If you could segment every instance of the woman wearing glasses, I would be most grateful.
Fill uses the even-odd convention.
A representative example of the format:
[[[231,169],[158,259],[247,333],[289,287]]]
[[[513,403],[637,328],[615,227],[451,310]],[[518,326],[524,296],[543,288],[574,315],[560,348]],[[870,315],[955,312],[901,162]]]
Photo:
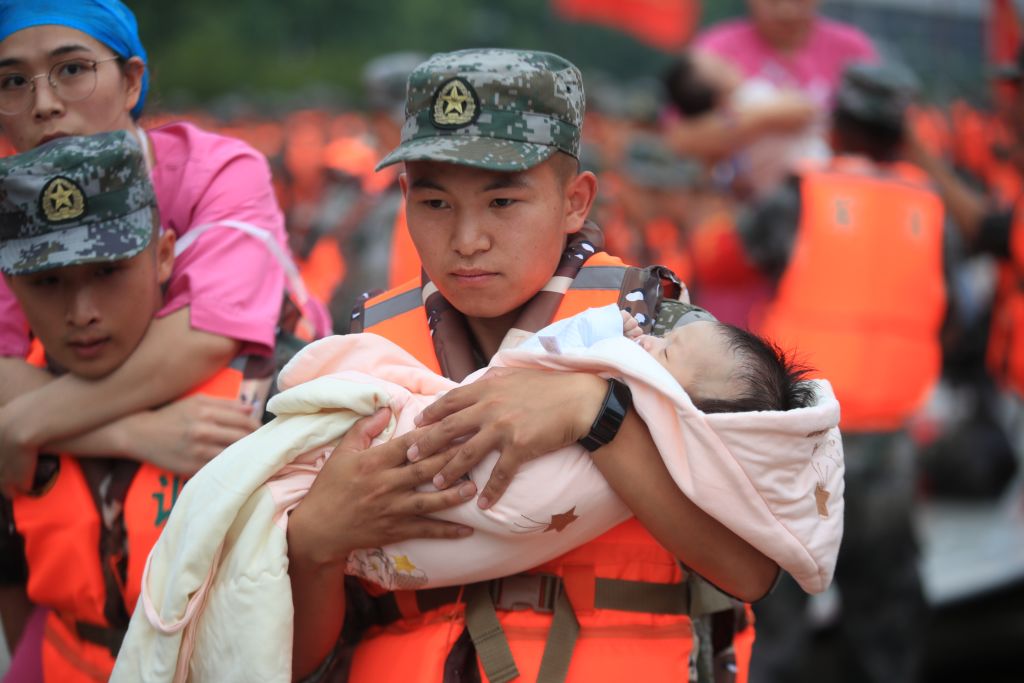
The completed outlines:
[[[284,287],[284,274],[264,243],[236,230],[222,229],[210,231],[177,258],[162,310],[129,360],[113,374],[92,383],[69,376],[57,378],[24,362],[30,341],[26,319],[7,287],[0,280],[0,487],[9,492],[27,490],[39,451],[57,446],[68,453],[112,455],[147,461],[185,476],[192,473],[227,445],[257,426],[241,404],[213,399],[187,399],[154,411],[208,379],[241,353],[271,353]],[[144,132],[138,124],[149,86],[149,72],[133,14],[118,0],[0,0],[0,127],[19,153],[63,136],[86,135],[122,129],[135,133],[145,149],[164,230],[173,230],[179,238],[200,224],[231,219],[259,226],[286,250],[283,217],[274,197],[267,160],[244,143],[179,123]],[[91,662],[95,644],[62,644],[64,657],[82,659],[83,680],[96,675],[110,655]],[[15,564],[6,578],[18,580],[19,553],[11,552],[2,535],[8,527],[0,514],[0,565]],[[20,589],[0,588],[0,613],[8,623],[18,614],[11,601]],[[6,623],[9,640],[21,629]],[[75,561],[68,561],[67,572],[75,572]]]

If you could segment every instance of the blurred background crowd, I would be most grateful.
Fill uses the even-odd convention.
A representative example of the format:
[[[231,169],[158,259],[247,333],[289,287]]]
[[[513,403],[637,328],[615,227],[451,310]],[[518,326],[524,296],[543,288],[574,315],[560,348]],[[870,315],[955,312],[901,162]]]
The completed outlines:
[[[310,292],[330,307],[336,332],[344,332],[356,297],[403,282],[420,271],[407,233],[395,167],[374,173],[375,163],[399,141],[406,77],[431,52],[486,45],[554,50],[575,62],[584,71],[587,99],[582,165],[600,178],[599,202],[592,217],[605,231],[608,251],[633,264],[666,264],[688,284],[692,299],[728,322],[758,328],[776,286],[744,227],[764,213],[804,162],[827,159],[836,148],[830,131],[843,67],[864,60],[893,68],[861,85],[864,100],[847,103],[851,111],[868,111],[893,91],[914,100],[895,124],[880,113],[878,143],[932,171],[954,175],[935,179],[947,203],[945,239],[947,306],[941,334],[942,379],[925,408],[910,420],[915,532],[900,538],[921,575],[920,606],[909,607],[927,616],[905,620],[915,632],[900,647],[916,648],[921,680],[1021,681],[1019,645],[1024,639],[1024,498],[1019,468],[1024,422],[1007,349],[1013,345],[1018,264],[973,245],[969,226],[980,200],[986,214],[1009,213],[1023,188],[1018,58],[1021,8],[1011,0],[511,0],[333,2],[316,0],[222,2],[134,0],[132,4],[149,51],[153,88],[143,125],[186,119],[212,130],[244,139],[269,158],[297,262]],[[848,629],[876,630],[877,622],[843,623],[853,600],[841,588],[809,601],[795,600],[777,630],[771,606],[788,600],[784,584],[758,608],[761,661],[785,661],[779,672],[754,662],[758,680],[841,680]],[[883,562],[892,556],[884,543],[876,549]],[[842,281],[831,286],[856,289],[857,281]]]

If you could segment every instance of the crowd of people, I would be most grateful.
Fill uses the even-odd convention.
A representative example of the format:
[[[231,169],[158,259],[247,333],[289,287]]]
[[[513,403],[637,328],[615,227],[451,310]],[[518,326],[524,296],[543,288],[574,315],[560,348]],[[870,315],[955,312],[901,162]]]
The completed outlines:
[[[180,680],[785,682],[806,674],[813,636],[807,597],[836,583],[843,650],[834,674],[858,681],[919,681],[929,621],[913,521],[922,438],[913,428],[942,377],[970,384],[982,406],[1024,390],[1024,317],[1017,269],[1024,267],[1024,244],[1015,210],[1024,158],[1024,55],[995,74],[1005,94],[989,112],[960,101],[940,108],[919,103],[920,81],[907,66],[881,56],[867,34],[821,15],[817,0],[747,0],[747,16],[704,29],[657,77],[624,84],[548,52],[496,48],[382,55],[363,66],[364,108],[354,111],[298,110],[278,120],[147,113],[150,72],[133,13],[119,0],[0,0],[0,272],[0,617],[14,657],[4,682]],[[960,273],[977,254],[999,264],[991,302],[963,290]],[[978,306],[992,311],[987,348],[971,355],[982,326]]]

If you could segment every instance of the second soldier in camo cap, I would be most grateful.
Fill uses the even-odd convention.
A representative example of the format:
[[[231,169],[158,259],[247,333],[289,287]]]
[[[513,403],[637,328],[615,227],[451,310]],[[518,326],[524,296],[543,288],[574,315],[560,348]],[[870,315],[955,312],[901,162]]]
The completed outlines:
[[[133,353],[163,302],[162,285],[170,276],[174,260],[174,232],[161,230],[156,200],[139,142],[130,132],[118,131],[90,136],[60,138],[29,151],[0,160],[0,269],[25,315],[31,330],[46,350],[47,358],[68,374],[92,380],[107,376]]]
[[[532,167],[560,151],[578,159],[584,111],[584,93],[581,73],[572,63],[557,55],[545,52],[498,49],[475,49],[435,55],[415,69],[409,77],[405,114],[406,118],[399,147],[383,159],[378,168],[402,161],[439,161],[497,171],[521,171]]]
[[[24,153],[0,159],[0,270],[9,275],[24,275],[54,268],[130,258],[145,249],[159,223],[156,200],[138,141],[126,130],[92,136],[62,138]]]

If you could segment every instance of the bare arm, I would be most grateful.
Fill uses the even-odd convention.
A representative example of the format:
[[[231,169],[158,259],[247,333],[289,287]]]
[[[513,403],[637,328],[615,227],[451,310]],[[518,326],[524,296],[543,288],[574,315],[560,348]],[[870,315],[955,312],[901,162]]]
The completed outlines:
[[[592,460],[613,489],[656,540],[675,556],[684,560],[687,566],[727,593],[748,602],[760,599],[770,590],[779,570],[776,564],[693,503],[675,484],[653,442],[645,423],[631,410],[617,435],[611,443],[592,453]]]
[[[976,191],[958,177],[954,171],[943,161],[931,155],[918,140],[912,138],[908,143],[908,158],[927,172],[932,180],[951,216],[959,228],[964,238],[969,244],[973,244],[977,238],[983,220],[994,208],[992,201],[982,193]]]
[[[677,154],[696,156],[703,159],[717,160],[732,154],[767,134],[796,131],[810,124],[817,114],[817,109],[808,99],[792,94],[785,94],[772,103],[733,110],[716,110],[675,124],[668,130],[668,143]]]
[[[71,376],[57,378],[6,403],[0,411],[0,486],[25,488],[34,470],[35,457],[41,447],[97,428],[127,415],[171,401],[223,368],[238,351],[238,341],[191,329],[188,312],[186,308],[153,322],[140,345],[124,364],[102,380],[90,381]],[[39,380],[39,376],[15,368],[20,382],[30,384]],[[85,449],[109,447],[116,451],[123,445],[116,441]]]
[[[54,379],[48,372],[30,365],[20,358],[2,357],[0,361],[0,406],[1,407],[23,395],[42,387]]]
[[[187,307],[153,322],[139,346],[126,362],[102,380],[90,381],[71,376],[64,376],[10,402],[3,409],[11,413],[8,421],[16,416],[20,434],[27,444],[37,446],[50,441],[81,433],[137,411],[162,405],[180,396],[224,367],[237,354],[240,344],[235,340],[191,329],[188,312]]]

